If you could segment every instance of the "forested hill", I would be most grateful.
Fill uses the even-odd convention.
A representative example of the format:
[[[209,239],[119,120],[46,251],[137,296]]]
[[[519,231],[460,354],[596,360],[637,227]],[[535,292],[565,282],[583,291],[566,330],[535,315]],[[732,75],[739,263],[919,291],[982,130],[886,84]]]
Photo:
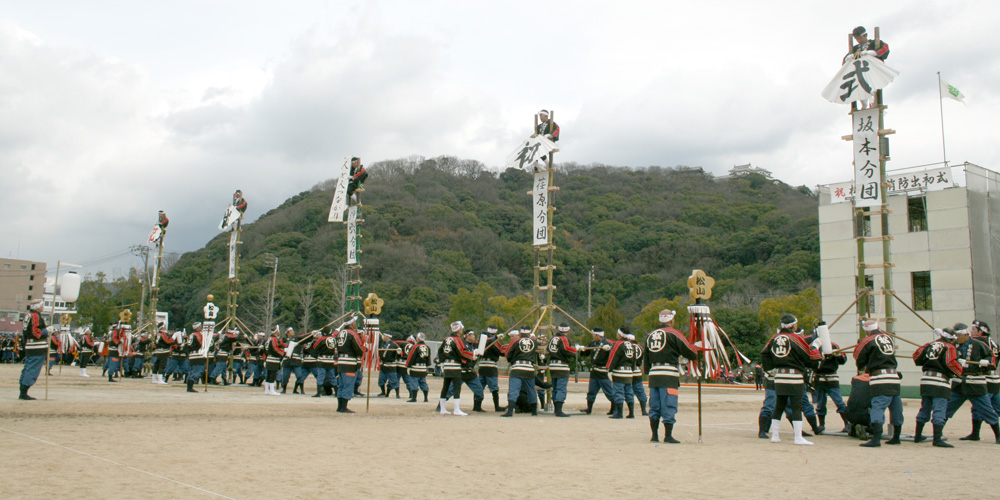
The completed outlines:
[[[806,187],[793,187],[754,175],[738,179],[716,179],[699,169],[654,167],[635,169],[594,165],[559,164],[554,183],[555,226],[557,303],[579,319],[587,318],[588,272],[593,265],[592,307],[612,305],[628,322],[653,301],[687,295],[686,279],[694,268],[703,269],[718,281],[712,303],[733,309],[753,310],[764,298],[796,293],[816,285],[819,279],[817,200]],[[407,334],[421,329],[436,338],[449,319],[471,305],[457,303],[471,298],[506,297],[521,305],[533,282],[534,257],[531,244],[530,173],[512,170],[492,174],[478,162],[447,157],[427,159],[417,157],[371,164],[362,199],[362,296],[373,291],[385,300],[381,328]],[[345,225],[327,222],[334,182],[328,180],[291,198],[244,227],[241,254],[240,317],[253,328],[263,329],[266,293],[273,276],[267,252],[278,257],[275,323],[317,329],[339,314],[346,248]],[[194,322],[208,292],[214,293],[220,306],[225,304],[228,234],[222,233],[200,250],[185,254],[162,278],[159,309],[169,311],[174,326]],[[491,299],[490,306],[497,310],[504,304]]]

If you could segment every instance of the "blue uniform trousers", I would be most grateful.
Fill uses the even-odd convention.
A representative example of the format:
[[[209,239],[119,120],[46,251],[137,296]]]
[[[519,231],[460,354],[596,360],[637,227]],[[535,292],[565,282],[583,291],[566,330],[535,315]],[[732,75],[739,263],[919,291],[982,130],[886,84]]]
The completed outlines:
[[[210,372],[210,378],[214,378],[224,374],[227,367],[227,361],[213,361]]]
[[[206,365],[204,361],[200,362],[193,362],[189,364],[188,381],[192,381],[197,382],[199,378],[203,376],[206,370]]]
[[[520,393],[525,393],[529,404],[537,404],[538,401],[533,379],[524,379],[516,377],[510,377],[509,380],[508,393],[507,397],[509,405],[515,405]]]
[[[916,416],[916,423],[924,423],[931,421],[933,426],[944,426],[947,419],[947,411],[948,399],[941,397],[937,398],[929,397],[922,397],[921,406]]]
[[[480,400],[484,398],[483,387],[477,376],[469,380],[465,380],[464,383],[473,393],[475,399],[480,399]]]
[[[108,356],[107,372],[110,374],[116,374],[120,370],[121,364],[121,358],[117,356]]]
[[[426,381],[426,376],[422,376],[418,377],[410,377],[414,382],[414,390],[418,389],[425,392],[429,392],[429,387]]]
[[[567,394],[568,383],[569,379],[567,378],[553,378],[552,398],[553,402],[565,402]]]
[[[355,371],[355,373],[339,373],[338,375],[339,381],[337,393],[337,397],[350,400],[353,396],[356,382],[354,381],[358,378]]]
[[[827,414],[827,410],[826,406],[827,402],[827,395],[833,401],[837,409],[837,413],[843,413],[847,411],[847,406],[842,397],[839,386],[834,388],[822,389],[818,390],[814,393],[814,397],[816,404],[816,414],[824,416]]]
[[[633,379],[632,386],[632,391],[636,399],[641,403],[646,403],[648,400],[645,389],[643,381],[641,377],[637,377]]]
[[[678,405],[678,389],[662,387],[650,387],[649,404],[649,419],[655,422],[659,419],[666,424],[674,424]]]
[[[759,415],[761,417],[768,418],[772,418],[773,412],[776,406],[776,394],[774,389],[765,389],[765,397]]]
[[[991,402],[987,395],[973,396],[968,396],[961,394],[957,391],[953,391],[951,398],[948,404],[947,417],[950,419],[967,400],[971,402],[972,406],[972,414],[974,419],[983,421],[990,425],[998,424],[998,415],[994,410]]]
[[[597,379],[591,378],[588,385],[587,400],[591,402],[595,401],[597,396],[598,392],[603,392],[606,397],[609,401],[613,401],[613,389],[611,379]]]
[[[24,365],[21,372],[19,381],[21,385],[27,386],[31,386],[35,384],[42,368],[45,359],[45,355],[32,355],[24,357]]]
[[[612,403],[621,404],[625,402],[626,387],[631,385],[621,382],[616,382],[612,381],[613,388],[612,395]]]
[[[901,425],[904,423],[902,402],[900,396],[891,396],[881,395],[879,396],[872,396],[871,401],[870,418],[872,426],[880,426],[884,424],[885,420],[885,410],[888,409],[890,413],[890,425]]]
[[[486,376],[480,375],[480,382],[484,388],[488,388],[492,393],[499,390],[498,376]]]

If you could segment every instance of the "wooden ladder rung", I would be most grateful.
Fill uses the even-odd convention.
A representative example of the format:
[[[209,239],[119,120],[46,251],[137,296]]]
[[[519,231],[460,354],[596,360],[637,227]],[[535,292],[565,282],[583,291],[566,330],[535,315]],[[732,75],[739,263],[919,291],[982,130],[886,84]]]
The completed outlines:
[[[889,268],[895,267],[895,263],[883,263],[873,264],[859,263],[858,266],[859,268],[863,266],[867,269],[874,268],[882,268],[891,267]]]

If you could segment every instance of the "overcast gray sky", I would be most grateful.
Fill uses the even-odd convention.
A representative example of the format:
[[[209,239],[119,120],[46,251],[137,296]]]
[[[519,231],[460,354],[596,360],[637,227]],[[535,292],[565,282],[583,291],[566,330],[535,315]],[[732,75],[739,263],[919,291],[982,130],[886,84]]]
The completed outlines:
[[[892,51],[887,63],[902,73],[886,91],[886,127],[893,128],[891,169],[943,161],[936,71],[967,96],[966,103],[943,102],[948,158],[952,164],[968,161],[996,170],[1000,167],[997,133],[1000,119],[1000,1],[853,2],[483,1],[202,1],[0,1],[0,168],[5,188],[0,196],[0,255],[44,262],[96,263],[82,270],[122,273],[138,262],[134,257],[100,260],[144,241],[161,208],[172,218],[165,249],[180,252],[198,249],[217,233],[217,223],[235,188],[245,191],[252,221],[288,197],[333,176],[343,156],[360,155],[366,163],[412,155],[452,155],[499,167],[520,139],[529,134],[534,111],[552,108],[563,131],[560,160],[626,166],[700,166],[718,175],[743,162],[768,169],[787,184],[812,186],[851,179],[848,108],[826,102],[819,93],[840,67],[848,33],[855,25],[879,26]]]

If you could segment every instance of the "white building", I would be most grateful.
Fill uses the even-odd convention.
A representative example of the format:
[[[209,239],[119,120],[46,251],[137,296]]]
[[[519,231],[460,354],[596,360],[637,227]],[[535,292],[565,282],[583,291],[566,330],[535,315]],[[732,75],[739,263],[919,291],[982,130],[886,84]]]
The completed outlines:
[[[737,165],[730,169],[728,177],[731,178],[737,178],[752,174],[760,175],[769,180],[773,181],[772,172],[763,168],[753,167],[750,163],[743,165]]]
[[[889,192],[889,221],[891,277],[896,296],[912,308],[929,323],[939,328],[980,319],[994,328],[1000,327],[998,300],[1000,296],[1000,174],[968,163],[952,168],[952,172],[964,171],[965,185],[960,187],[950,181],[934,183],[935,171],[940,181],[947,170],[908,172],[902,180],[931,181],[896,185]],[[847,308],[843,317],[831,330],[832,340],[844,348],[856,344],[859,337],[859,320],[856,307],[850,307],[858,288],[857,236],[881,237],[880,216],[854,218],[852,202],[843,196],[843,186],[823,186],[820,190],[819,221],[820,225],[821,291],[823,317],[829,324]],[[892,321],[896,335],[919,344],[933,340],[933,332],[923,321],[897,301],[893,301]],[[910,360],[900,357],[898,367],[903,372],[904,396],[917,396],[920,372]],[[882,241],[866,241],[864,247],[866,265],[881,263]],[[867,268],[867,285],[879,293],[883,288],[883,268]],[[869,302],[873,317],[885,317],[883,295],[874,295]],[[851,377],[857,372],[850,356],[847,365],[840,371],[841,383],[849,386]],[[916,347],[898,340],[898,354],[912,354]]]

